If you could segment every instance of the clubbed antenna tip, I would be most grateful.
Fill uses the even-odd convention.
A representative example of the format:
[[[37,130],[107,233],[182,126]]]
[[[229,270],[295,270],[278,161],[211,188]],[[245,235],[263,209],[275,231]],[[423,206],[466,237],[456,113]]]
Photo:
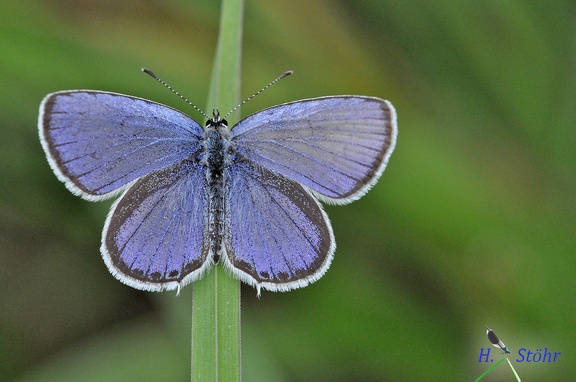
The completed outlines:
[[[155,79],[158,79],[158,77],[150,70],[146,68],[141,68],[141,70],[145,73],[149,75]]]

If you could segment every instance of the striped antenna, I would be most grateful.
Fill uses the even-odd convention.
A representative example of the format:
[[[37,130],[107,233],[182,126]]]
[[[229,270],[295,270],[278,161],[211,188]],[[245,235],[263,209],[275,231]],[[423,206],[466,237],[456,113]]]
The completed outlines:
[[[185,102],[191,106],[201,114],[207,119],[211,118],[207,116],[204,111],[203,111],[174,89],[164,81],[155,75],[155,73],[150,70],[146,68],[141,68],[142,71],[150,76],[162,84],[175,94],[185,101]]]
[[[280,80],[294,73],[290,70],[285,72],[278,77],[267,85],[252,95],[247,98],[231,110],[223,117],[224,119],[243,105],[261,93],[268,88],[273,85]]]
[[[192,107],[201,114],[208,119],[211,119],[203,111],[174,89],[164,81],[155,75],[155,73],[150,70],[146,68],[141,68],[142,71],[150,76],[162,84]],[[267,85],[246,99],[231,110],[221,119],[224,119],[243,105],[255,97],[274,84],[280,80],[294,73],[290,70],[283,73],[278,77]]]

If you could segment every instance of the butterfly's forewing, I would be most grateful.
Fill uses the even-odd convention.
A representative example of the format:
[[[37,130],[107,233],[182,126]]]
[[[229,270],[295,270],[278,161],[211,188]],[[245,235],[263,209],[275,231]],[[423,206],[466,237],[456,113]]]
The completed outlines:
[[[341,204],[353,201],[365,194],[381,175],[394,148],[397,134],[396,115],[393,106],[387,101],[372,97],[350,96],[337,96],[311,99],[279,105],[254,114],[239,122],[232,130],[235,150],[245,157],[271,170],[296,181],[314,191],[321,200]]]
[[[259,293],[261,287],[273,291],[285,291],[304,286],[319,279],[329,267],[335,248],[334,236],[328,219],[317,199],[299,184],[259,166],[248,160],[237,159],[229,168],[230,182],[228,190],[227,230],[225,240],[226,255],[223,263],[239,279],[257,288]]]
[[[134,183],[113,206],[105,224],[102,245],[102,251],[105,262],[113,275],[123,282],[135,288],[153,291],[177,289],[181,286],[198,279],[211,264],[208,245],[204,240],[206,227],[206,187],[203,167],[197,162],[186,160],[143,177]]]
[[[108,92],[74,90],[53,93],[46,96],[40,105],[39,130],[42,144],[52,169],[72,192],[89,200],[98,200],[113,196],[130,182],[153,171],[181,161],[201,149],[199,141],[203,128],[185,114],[163,105],[139,98]]]

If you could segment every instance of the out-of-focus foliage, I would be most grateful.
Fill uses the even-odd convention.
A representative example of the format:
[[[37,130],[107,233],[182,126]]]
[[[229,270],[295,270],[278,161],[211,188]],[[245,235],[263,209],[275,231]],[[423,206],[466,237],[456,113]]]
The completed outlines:
[[[264,293],[259,301],[251,288],[243,289],[242,314],[243,373],[246,381],[345,381],[354,380],[406,381],[473,380],[491,365],[478,362],[480,348],[490,347],[483,326],[488,323],[512,351],[515,361],[519,347],[563,352],[556,363],[514,363],[521,378],[531,381],[574,380],[576,261],[576,179],[574,175],[576,138],[576,3],[570,0],[534,1],[386,1],[247,1],[246,7],[243,62],[243,94],[247,96],[289,68],[296,72],[243,107],[243,115],[283,102],[331,94],[364,94],[390,99],[397,108],[400,130],[397,148],[379,184],[364,198],[347,207],[328,207],[339,246],[331,270],[313,286],[289,293]],[[143,293],[120,284],[107,271],[99,253],[100,233],[110,202],[88,203],[70,194],[49,169],[38,140],[36,124],[39,101],[50,91],[85,88],[114,91],[156,100],[196,115],[187,105],[138,70],[145,65],[207,111],[219,105],[205,105],[220,12],[216,1],[33,0],[0,2],[0,244],[0,381],[64,381],[185,380],[189,379],[191,286],[180,295]],[[511,371],[501,366],[483,380],[514,380]],[[491,357],[501,357],[493,347]]]

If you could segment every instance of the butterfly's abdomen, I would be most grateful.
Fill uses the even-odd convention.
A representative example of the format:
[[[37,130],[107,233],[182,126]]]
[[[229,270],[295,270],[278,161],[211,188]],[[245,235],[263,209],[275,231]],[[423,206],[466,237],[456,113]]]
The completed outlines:
[[[222,124],[208,127],[203,144],[204,150],[203,164],[205,165],[208,202],[208,212],[207,221],[208,229],[207,231],[209,246],[213,255],[213,262],[218,263],[221,255],[224,232],[225,191],[226,171],[229,161],[229,134],[226,126]]]

